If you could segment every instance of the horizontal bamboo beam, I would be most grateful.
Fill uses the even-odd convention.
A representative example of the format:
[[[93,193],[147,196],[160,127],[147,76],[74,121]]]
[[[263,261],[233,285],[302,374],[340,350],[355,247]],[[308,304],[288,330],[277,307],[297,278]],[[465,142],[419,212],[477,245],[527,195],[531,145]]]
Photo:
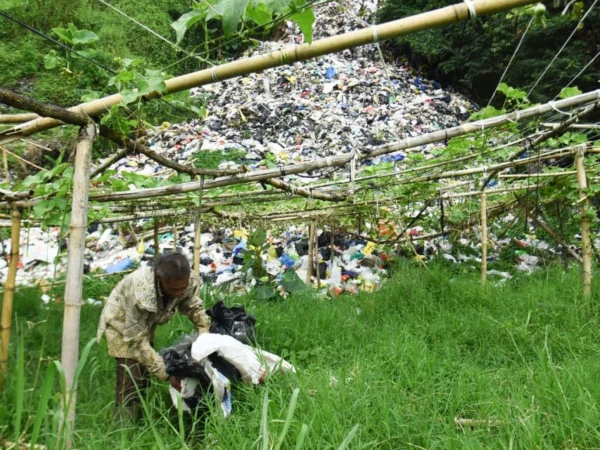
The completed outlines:
[[[576,171],[564,171],[562,172],[553,172],[543,173],[521,174],[499,174],[497,178],[528,178],[549,177],[558,177],[568,175],[573,175],[577,173]]]
[[[487,190],[485,192],[489,195],[498,194],[502,194],[521,191],[524,190],[532,190],[536,189],[536,185],[530,186],[520,186],[508,188]],[[442,199],[450,199],[468,197],[476,197],[481,196],[481,191],[477,190],[478,191],[471,191],[452,194],[447,194],[442,196]]]
[[[595,110],[600,106],[600,101],[587,106],[570,117],[551,130],[540,135],[536,138],[527,142],[526,150],[532,149],[541,143],[555,136],[556,136],[583,117],[589,114]],[[483,191],[498,172],[497,170],[493,170],[485,179],[482,183],[481,188]],[[512,161],[518,158],[522,152],[522,149],[510,155],[507,161]],[[554,109],[559,109],[554,102],[549,102],[549,105]]]
[[[480,130],[502,125],[549,112],[556,108],[562,109],[600,99],[600,89],[589,93],[555,102],[552,102],[501,116],[430,133],[417,137],[403,139],[395,143],[383,145],[360,157],[362,159],[366,159],[384,154],[441,141]],[[205,189],[255,181],[260,181],[280,176],[295,174],[328,167],[334,167],[344,165],[350,161],[352,154],[344,154],[331,157],[319,159],[304,163],[272,169],[268,169],[249,172],[232,177],[222,177],[204,183]],[[200,181],[196,181],[159,188],[140,189],[132,192],[120,192],[112,194],[94,194],[89,198],[93,201],[106,202],[127,200],[139,198],[146,198],[197,191],[200,189]],[[496,167],[509,167],[499,165]]]
[[[154,92],[143,97],[144,101],[181,91],[262,71],[271,68],[282,66],[357,47],[459,22],[468,20],[474,12],[478,16],[486,16],[517,7],[535,3],[538,0],[471,0],[469,4],[465,2],[406,18],[361,29],[315,41],[311,43],[287,47],[283,49],[251,57],[192,73],[165,80],[166,89],[165,93]],[[61,122],[54,119],[40,118],[0,133],[0,144],[12,141],[34,133],[59,126]],[[120,103],[123,98],[121,94],[115,94],[110,96],[75,106],[71,110],[95,117],[108,111],[111,107]]]
[[[0,115],[0,124],[19,124],[31,121],[40,118],[40,116],[36,114],[25,113],[23,114],[6,114]]]
[[[572,129],[593,130],[600,130],[600,124],[572,124],[568,127]],[[542,123],[541,126],[548,128],[556,128],[560,126],[560,123]]]
[[[340,166],[344,165],[350,161],[352,154],[345,154],[336,156],[320,159],[273,169],[265,169],[241,174],[229,177],[220,177],[203,183],[205,189],[266,180],[272,178],[326,168]],[[118,192],[110,194],[95,194],[90,196],[90,200],[100,202],[106,202],[155,197],[199,191],[201,187],[201,181],[195,181],[186,183],[157,188],[141,189],[136,191],[122,192]]]

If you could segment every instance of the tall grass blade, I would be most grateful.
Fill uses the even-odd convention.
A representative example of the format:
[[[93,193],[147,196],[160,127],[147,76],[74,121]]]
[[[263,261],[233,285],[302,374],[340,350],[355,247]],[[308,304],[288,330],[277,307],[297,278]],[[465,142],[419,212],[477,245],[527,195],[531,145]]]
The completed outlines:
[[[261,422],[261,434],[263,443],[262,450],[268,450],[269,437],[268,432],[268,404],[269,402],[268,391],[266,391],[263,400],[263,404]]]
[[[138,385],[134,382],[136,392],[139,397],[146,418],[150,426],[156,442],[157,447],[161,450],[166,450],[167,448],[156,426],[156,424],[152,418],[148,404],[146,400],[142,395]],[[130,377],[134,378],[133,377],[129,367],[125,366],[125,369]]]
[[[307,424],[303,424],[299,433],[296,441],[295,450],[301,450],[303,446],[306,436],[308,432],[309,428]]]
[[[338,450],[343,450],[347,447],[354,437],[359,428],[359,424],[356,424],[348,434],[338,448]]]
[[[15,426],[15,442],[20,443],[21,428],[25,391],[25,372],[24,337],[22,333],[18,333],[17,356],[17,368],[16,389],[15,393],[16,399],[16,411],[14,428]]]
[[[296,407],[299,393],[299,388],[295,388],[293,392],[283,429],[275,446],[275,450],[279,450],[284,441],[290,427]]]
[[[54,366],[50,365],[47,370],[43,382],[40,394],[40,397],[32,431],[32,435],[30,440],[31,448],[34,448],[38,438],[42,423],[46,415],[48,407],[48,402],[52,393],[53,385],[54,385],[55,371]]]

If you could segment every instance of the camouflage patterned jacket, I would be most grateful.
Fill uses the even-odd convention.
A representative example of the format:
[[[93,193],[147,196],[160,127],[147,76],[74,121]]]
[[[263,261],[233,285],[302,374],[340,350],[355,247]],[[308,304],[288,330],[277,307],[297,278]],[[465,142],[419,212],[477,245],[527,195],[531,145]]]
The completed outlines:
[[[192,272],[188,286],[181,296],[164,304],[161,292],[155,277],[154,269],[150,267],[142,267],[122,279],[113,290],[105,304],[99,323],[97,338],[101,339],[102,335],[106,334],[109,355],[116,358],[131,358],[141,363],[153,374],[163,380],[168,379],[163,360],[152,347],[156,327],[169,321],[177,311],[188,316],[200,333],[208,331],[210,321],[204,310],[203,303],[197,295],[200,282],[199,276]]]

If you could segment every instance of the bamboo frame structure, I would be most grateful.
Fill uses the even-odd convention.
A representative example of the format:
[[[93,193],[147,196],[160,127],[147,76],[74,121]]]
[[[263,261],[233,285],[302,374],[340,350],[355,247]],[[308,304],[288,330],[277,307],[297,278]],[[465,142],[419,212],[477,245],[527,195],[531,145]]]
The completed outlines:
[[[481,260],[481,283],[483,287],[486,283],[487,275],[487,250],[488,240],[487,217],[487,195],[485,191],[481,195]]]
[[[20,256],[20,241],[21,215],[19,211],[15,208],[12,213],[11,242],[11,257],[6,281],[4,285],[5,289],[3,300],[1,327],[0,358],[0,391],[3,390],[8,369],[10,336],[11,334],[13,303],[15,288],[15,282],[18,264]]]
[[[579,193],[581,208],[581,225],[582,247],[582,274],[583,290],[584,296],[589,298],[591,294],[592,266],[592,257],[593,253],[590,232],[589,202],[587,195],[587,186],[586,171],[584,161],[584,148],[580,148],[576,154],[577,181],[579,188]]]
[[[154,243],[155,257],[158,257],[160,254],[159,230],[159,223],[156,217],[155,216],[153,220],[154,224],[154,231],[153,235],[154,239]]]
[[[202,184],[201,188],[199,192],[199,203],[195,218],[194,224],[195,226],[194,230],[195,234],[194,242],[193,265],[193,269],[199,276],[200,272],[200,262],[201,240],[201,219],[203,192],[203,185],[204,179],[202,176],[201,180]]]
[[[79,135],[75,158],[75,168],[73,178],[73,190],[70,231],[68,246],[68,261],[64,301],[65,308],[64,313],[61,358],[66,382],[66,411],[63,412],[61,428],[66,426],[69,431],[74,429],[77,387],[74,379],[79,357],[79,343],[80,313],[82,301],[83,276],[85,241],[87,226],[87,215],[90,181],[89,177],[93,142],[96,134],[96,128],[94,123],[82,128]],[[70,448],[72,443],[71,433],[67,433],[67,447]]]
[[[298,61],[302,61],[360,46],[411,34],[428,29],[440,27],[471,19],[471,7],[478,17],[494,14],[517,7],[536,3],[537,0],[471,0],[470,4],[462,3],[390,22],[349,32],[344,34],[314,41],[310,44],[289,46],[281,50],[255,56],[166,80],[165,81],[166,89],[164,93],[153,92],[142,98],[147,100],[233,78],[275,67],[292,64]],[[39,118],[0,133],[0,144],[10,142],[28,135],[59,126],[61,122],[55,119]],[[121,103],[123,98],[121,94],[116,94],[69,108],[74,112],[78,112],[94,117],[105,113],[114,105]]]
[[[310,222],[309,229],[309,234],[308,241],[309,247],[308,252],[308,256],[307,260],[308,264],[306,278],[306,284],[310,286],[312,283],[312,275],[314,260],[314,249],[315,237],[316,233],[314,220]]]

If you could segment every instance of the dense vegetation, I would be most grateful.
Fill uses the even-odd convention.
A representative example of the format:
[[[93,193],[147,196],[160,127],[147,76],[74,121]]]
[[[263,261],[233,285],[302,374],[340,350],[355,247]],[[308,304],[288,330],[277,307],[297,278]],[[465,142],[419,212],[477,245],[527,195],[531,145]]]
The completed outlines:
[[[592,448],[598,446],[598,359],[598,288],[589,304],[580,297],[579,271],[548,270],[481,289],[477,274],[463,266],[448,270],[434,264],[428,269],[403,265],[380,292],[325,300],[306,296],[273,303],[244,298],[247,308],[256,315],[260,346],[290,359],[298,368],[297,375],[276,376],[259,388],[238,387],[234,392],[234,414],[224,422],[216,411],[204,422],[196,423],[196,431],[205,437],[185,440],[190,424],[184,420],[182,436],[176,414],[165,411],[170,402],[165,383],[154,382],[146,426],[115,429],[113,411],[114,363],[106,354],[105,344],[93,347],[80,379],[77,448],[174,448],[249,449],[260,436],[263,395],[269,392],[268,423],[272,446],[281,432],[294,387],[301,390],[284,448],[293,448],[303,423],[309,427],[303,448],[336,449],[357,423],[359,428],[349,447],[355,449],[437,448],[449,449],[510,448]],[[22,289],[15,303],[19,334],[26,348],[23,360],[13,366],[10,385],[0,399],[0,436],[13,441],[16,424],[28,440],[36,417],[42,421],[40,442],[53,449],[59,397],[51,397],[46,405],[40,400],[45,373],[60,353],[62,304],[41,305],[37,291]],[[87,305],[82,310],[81,348],[94,337],[100,308]],[[163,347],[192,325],[182,317],[159,329],[157,345]],[[87,281],[85,296],[107,295],[113,283]],[[457,426],[454,418],[490,420],[489,425]],[[16,367],[21,367],[25,392],[20,391]]]
[[[484,104],[488,101],[510,59],[532,16],[526,7],[522,11],[482,18],[475,21],[427,31],[397,39],[391,45],[396,55],[401,57],[406,55],[409,61],[433,78],[458,87]],[[515,60],[503,81],[510,85],[529,90],[565,42],[585,13],[595,3],[591,0],[568,2],[554,0],[544,2],[547,10],[545,15],[536,17]],[[554,98],[597,53],[600,46],[600,9],[595,8],[585,19],[566,48],[557,59],[531,95],[531,101],[542,101]],[[386,0],[379,13],[379,21],[389,21],[421,12],[458,3],[453,0]],[[597,89],[600,78],[600,58],[575,82],[583,92]]]

